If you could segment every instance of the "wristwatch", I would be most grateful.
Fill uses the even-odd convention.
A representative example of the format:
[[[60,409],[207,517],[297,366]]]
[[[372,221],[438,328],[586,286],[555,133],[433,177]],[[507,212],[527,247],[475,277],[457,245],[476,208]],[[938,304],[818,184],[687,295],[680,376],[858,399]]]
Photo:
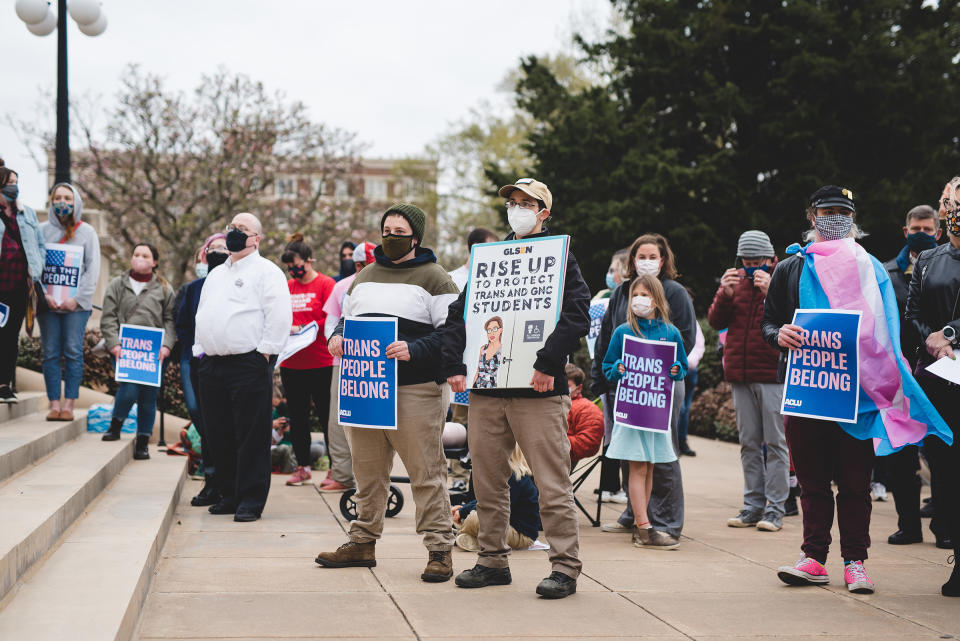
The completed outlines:
[[[955,328],[951,325],[947,325],[942,329],[942,333],[945,339],[946,339],[952,344],[957,344],[957,332]]]

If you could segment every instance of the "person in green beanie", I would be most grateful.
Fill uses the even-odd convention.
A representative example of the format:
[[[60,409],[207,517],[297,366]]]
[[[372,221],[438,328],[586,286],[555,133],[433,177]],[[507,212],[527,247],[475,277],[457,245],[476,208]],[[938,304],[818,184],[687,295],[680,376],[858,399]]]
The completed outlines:
[[[420,578],[427,582],[442,582],[452,578],[451,548],[454,542],[451,507],[446,485],[446,466],[441,441],[446,405],[439,369],[440,341],[437,329],[445,324],[448,306],[458,297],[458,289],[430,249],[421,247],[427,218],[421,208],[401,202],[390,207],[381,218],[382,243],[374,251],[375,262],[359,272],[344,297],[341,320],[328,341],[329,352],[336,357],[342,356],[343,317],[397,317],[399,339],[386,347],[386,357],[398,359],[397,430],[343,427],[352,452],[358,517],[350,523],[349,541],[335,551],[319,553],[315,562],[324,567],[375,567],[375,544],[382,534],[388,496],[389,476],[395,453],[399,454],[409,474],[416,510],[416,526],[428,551],[428,563]]]

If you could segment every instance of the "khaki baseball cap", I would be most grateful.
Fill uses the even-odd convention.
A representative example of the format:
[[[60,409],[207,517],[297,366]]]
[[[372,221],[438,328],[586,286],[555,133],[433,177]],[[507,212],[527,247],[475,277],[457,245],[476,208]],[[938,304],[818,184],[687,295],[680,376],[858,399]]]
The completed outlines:
[[[508,198],[513,191],[518,189],[530,196],[544,203],[547,210],[552,210],[552,195],[546,184],[531,178],[522,178],[517,180],[514,184],[501,187],[498,192],[501,197]]]

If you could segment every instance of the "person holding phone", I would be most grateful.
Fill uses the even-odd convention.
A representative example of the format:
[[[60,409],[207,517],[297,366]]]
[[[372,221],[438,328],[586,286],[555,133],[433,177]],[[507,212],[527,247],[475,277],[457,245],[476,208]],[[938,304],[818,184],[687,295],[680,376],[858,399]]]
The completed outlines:
[[[764,302],[777,260],[773,246],[767,234],[759,230],[744,231],[738,240],[737,257],[742,266],[725,270],[708,313],[708,321],[715,330],[728,329],[723,359],[724,379],[731,385],[740,444],[740,455],[744,478],[743,507],[737,515],[727,520],[729,527],[756,527],[764,532],[781,530],[785,502],[789,493],[789,453],[781,414],[782,382],[778,375],[779,352],[764,341],[760,331]]]

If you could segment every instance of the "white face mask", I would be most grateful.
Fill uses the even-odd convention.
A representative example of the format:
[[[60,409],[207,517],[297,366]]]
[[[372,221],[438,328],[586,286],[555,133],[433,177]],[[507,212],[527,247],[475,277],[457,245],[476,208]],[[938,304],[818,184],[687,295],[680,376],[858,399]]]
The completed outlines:
[[[657,276],[660,271],[660,261],[656,259],[650,259],[646,260],[637,258],[639,259],[635,259],[635,267],[638,276],[647,274]]]
[[[524,236],[530,233],[536,226],[538,221],[537,218],[539,212],[535,212],[516,205],[512,205],[507,207],[508,222],[516,235]]]
[[[205,263],[199,262],[201,263],[196,263],[195,268],[195,272],[198,278],[205,278],[208,274],[208,265]]]
[[[641,317],[645,317],[653,310],[651,297],[639,295],[632,298],[631,303],[631,309],[636,316]]]

